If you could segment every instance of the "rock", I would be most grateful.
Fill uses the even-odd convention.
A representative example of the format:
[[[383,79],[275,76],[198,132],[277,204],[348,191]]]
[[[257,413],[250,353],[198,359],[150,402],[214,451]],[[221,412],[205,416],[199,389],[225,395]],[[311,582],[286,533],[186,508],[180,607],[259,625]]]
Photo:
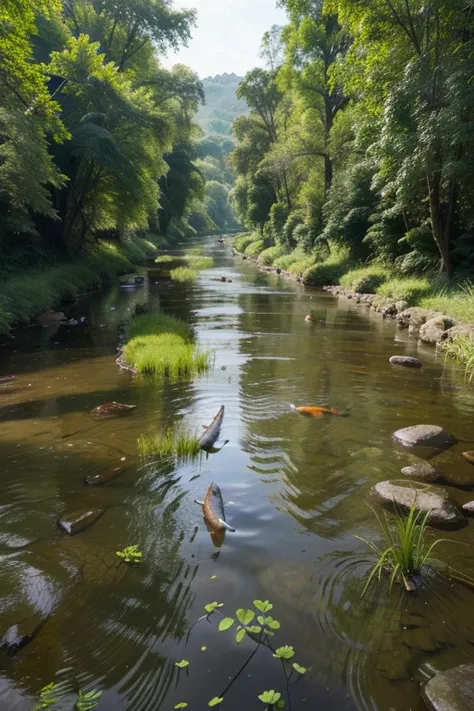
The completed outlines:
[[[69,535],[73,536],[83,531],[94,523],[105,513],[105,509],[93,508],[86,508],[66,514],[58,520],[58,526]]]
[[[418,324],[418,328],[428,320],[440,315],[443,315],[438,312],[418,307],[409,307],[397,315],[397,322],[400,327],[405,328],[409,327],[411,325]]]
[[[399,443],[406,447],[413,447],[420,446],[433,448],[443,450],[452,446],[457,442],[456,438],[451,435],[441,427],[433,425],[417,425],[396,431],[393,436]]]
[[[110,481],[114,479],[118,476],[124,471],[125,467],[124,465],[120,465],[95,474],[88,475],[84,480],[86,485],[91,486],[100,486],[106,484]]]
[[[376,668],[385,678],[391,681],[398,681],[408,677],[408,673],[403,658],[399,656],[395,656],[392,652],[381,652],[377,657]]]
[[[419,329],[419,337],[421,341],[425,343],[436,344],[441,341],[444,333],[451,328],[455,326],[457,322],[445,316],[438,316],[426,321]]]
[[[373,492],[381,502],[394,508],[409,511],[411,507],[415,506],[416,510],[428,515],[427,524],[434,527],[449,528],[456,528],[466,524],[466,520],[461,510],[449,500],[445,492],[438,489],[434,490],[427,486],[415,482],[403,481],[395,483],[388,481],[383,481],[373,486]]]
[[[382,306],[380,310],[384,318],[388,317],[392,317],[396,316],[397,312],[396,306],[395,303],[389,303],[391,304],[386,304]]]
[[[100,418],[102,419],[127,415],[132,413],[137,407],[136,405],[130,405],[112,402],[100,405],[90,411],[90,415],[95,418]]]
[[[389,361],[392,365],[396,365],[411,368],[422,368],[422,362],[418,359],[414,357],[408,356],[399,356],[395,355],[390,358]]]
[[[446,671],[440,672],[427,682],[422,689],[422,696],[428,707],[432,711],[471,711],[474,707],[474,664],[464,664]]]
[[[436,458],[436,467],[441,473],[443,482],[447,485],[462,488],[469,489],[474,487],[474,467],[470,464],[462,457],[453,450],[449,450],[439,454]]]
[[[402,643],[413,649],[418,649],[422,651],[429,652],[436,651],[442,647],[440,641],[435,638],[428,627],[418,627],[414,629],[404,629],[401,636]]]
[[[399,314],[407,309],[409,305],[408,306],[408,302],[402,300],[395,302],[396,311],[397,309],[397,314]]]
[[[242,254],[242,258],[243,260],[247,260],[247,255],[244,254],[243,256]]]
[[[474,451],[468,451],[462,453],[462,457],[469,463],[474,465]]]
[[[37,320],[39,324],[43,327],[47,327],[55,325],[67,320],[65,314],[61,312],[49,311],[43,313],[39,316]]]
[[[462,506],[462,509],[466,515],[470,516],[474,516],[474,501],[472,501],[467,503]]]
[[[356,458],[362,458],[372,460],[370,459],[375,459],[379,458],[384,455],[383,450],[377,447],[367,447],[351,452],[351,457]]]
[[[401,469],[403,476],[408,478],[428,483],[432,483],[440,481],[442,478],[442,473],[437,469],[428,463],[426,462],[421,462],[407,466]]]
[[[458,336],[466,336],[474,340],[474,326],[467,324],[460,323],[450,328],[443,333],[442,340],[447,341],[452,340]]]

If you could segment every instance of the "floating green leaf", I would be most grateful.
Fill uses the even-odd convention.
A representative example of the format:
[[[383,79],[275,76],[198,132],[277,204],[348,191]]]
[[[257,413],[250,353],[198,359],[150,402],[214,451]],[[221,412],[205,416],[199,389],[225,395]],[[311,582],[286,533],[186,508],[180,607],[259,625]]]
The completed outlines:
[[[185,702],[180,702],[174,706],[174,709],[183,709],[187,707],[189,705]]]
[[[176,666],[181,669],[183,669],[187,667],[189,665],[189,661],[184,659],[183,659],[180,661],[175,663],[175,667]]]
[[[34,707],[33,711],[42,711],[43,709],[47,709],[58,701],[57,692],[57,685],[53,682],[40,689],[40,698],[38,703]]]
[[[219,604],[218,602],[214,602],[206,604],[204,608],[207,613],[210,614],[217,608],[223,606],[223,604]]]
[[[265,691],[260,695],[258,697],[262,702],[270,705],[274,705],[278,703],[281,698],[281,693],[273,690],[268,690],[270,691]]]
[[[295,654],[293,646],[286,645],[281,647],[277,649],[275,654],[273,655],[274,657],[282,659],[287,660],[291,659],[294,655]]]
[[[279,709],[283,709],[285,706],[285,701],[281,699],[277,702],[276,707]]]
[[[257,625],[253,626],[247,627],[247,631],[254,634],[260,634],[261,630],[262,632],[262,627]]]
[[[245,636],[246,632],[247,631],[243,628],[242,628],[237,632],[236,637],[236,642],[239,643],[242,641]]]
[[[219,628],[218,626],[219,631],[224,631],[228,629],[233,625],[235,621],[233,618],[229,617],[224,617],[219,624]]]
[[[273,605],[267,600],[268,601],[255,600],[253,603],[254,605],[260,612],[265,613],[270,611],[273,607]]]
[[[264,624],[271,629],[276,630],[280,629],[280,621],[276,620],[270,616],[269,616],[265,618],[265,620]]]
[[[208,706],[213,707],[218,705],[223,702],[223,697],[214,697],[210,702],[209,700]]]
[[[209,578],[212,580],[216,579],[217,576],[215,575],[213,575]]]
[[[245,626],[249,625],[253,620],[256,614],[251,610],[244,609],[240,608],[236,612],[237,617],[240,623]]]
[[[201,652],[202,650],[203,652],[207,650],[207,646],[202,646],[201,648]]]
[[[116,554],[119,557],[126,563],[131,564],[139,564],[143,556],[139,550],[137,545],[125,547],[122,551],[117,551]]]
[[[76,711],[91,711],[98,706],[102,691],[92,690],[86,693],[79,691],[78,693],[78,697],[74,707]]]
[[[295,662],[293,665],[292,665],[296,672],[302,675],[306,673],[307,672],[307,668],[303,666],[302,666]]]

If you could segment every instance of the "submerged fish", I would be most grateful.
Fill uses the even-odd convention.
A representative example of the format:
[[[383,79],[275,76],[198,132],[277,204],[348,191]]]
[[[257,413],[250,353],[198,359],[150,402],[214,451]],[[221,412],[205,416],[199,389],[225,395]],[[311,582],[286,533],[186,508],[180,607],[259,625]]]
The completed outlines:
[[[100,405],[89,412],[92,417],[103,419],[131,414],[137,407],[136,405],[131,405],[113,402]]]
[[[235,530],[226,522],[224,508],[224,504],[221,491],[219,486],[213,482],[212,482],[208,489],[204,502],[196,501],[197,503],[203,507],[203,513],[205,521],[211,533],[216,533],[220,531],[228,530],[234,532]]]
[[[224,411],[225,409],[223,405],[219,410],[217,414],[210,425],[204,426],[205,430],[200,439],[200,447],[205,450],[213,447],[219,436],[224,416]]]
[[[296,407],[291,404],[291,408],[300,414],[301,414],[315,418],[321,418],[327,415],[344,416],[348,414],[335,409],[324,407]]]

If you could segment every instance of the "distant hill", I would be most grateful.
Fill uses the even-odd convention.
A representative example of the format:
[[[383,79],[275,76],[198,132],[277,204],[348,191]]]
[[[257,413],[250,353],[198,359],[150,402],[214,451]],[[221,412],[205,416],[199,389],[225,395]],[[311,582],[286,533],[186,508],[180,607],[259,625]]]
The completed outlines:
[[[232,122],[239,116],[248,112],[248,108],[245,102],[237,98],[236,90],[242,78],[233,73],[229,74],[225,73],[214,77],[208,77],[202,80],[206,98],[206,104],[201,107],[196,117],[196,121],[207,135],[219,134],[223,136],[232,136]]]

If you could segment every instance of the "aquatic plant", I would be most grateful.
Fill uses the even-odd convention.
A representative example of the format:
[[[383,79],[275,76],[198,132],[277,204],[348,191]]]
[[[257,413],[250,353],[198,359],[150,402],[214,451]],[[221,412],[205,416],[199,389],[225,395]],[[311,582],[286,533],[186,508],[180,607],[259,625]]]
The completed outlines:
[[[138,441],[138,448],[139,454],[143,457],[155,456],[157,455],[165,457],[175,456],[179,459],[185,460],[199,456],[201,452],[199,438],[182,427],[172,429],[168,429],[164,433],[148,436],[143,434]]]
[[[166,255],[162,255],[158,256],[155,260],[155,263],[160,264],[167,264],[176,261],[176,257],[170,256],[172,255],[168,255],[164,254]]]
[[[61,700],[61,693],[58,684],[52,682],[40,690],[40,697],[38,703],[33,707],[33,711],[42,711],[49,708],[52,711],[60,711],[58,705]],[[78,691],[74,706],[74,711],[91,711],[98,706],[102,695],[102,691],[97,691],[94,689],[88,692]]]
[[[414,589],[412,578],[422,572],[424,567],[433,561],[432,552],[442,539],[437,540],[430,544],[426,540],[426,532],[427,522],[430,512],[424,514],[412,506],[407,517],[400,513],[396,515],[395,527],[390,526],[386,513],[382,518],[373,508],[382,534],[384,547],[380,547],[372,541],[359,536],[355,536],[367,545],[377,558],[375,563],[371,570],[362,594],[365,593],[373,580],[380,582],[384,573],[390,577],[390,591],[395,583],[402,583],[409,592]]]
[[[454,338],[439,345],[439,350],[443,352],[447,359],[455,360],[463,365],[466,378],[470,384],[474,382],[474,337],[467,335],[459,335]]]
[[[235,617],[226,616],[220,611],[224,604],[216,601],[208,603],[204,606],[205,614],[196,621],[188,633],[188,639],[194,626],[203,620],[211,621],[213,617],[217,616],[221,618],[217,626],[218,632],[225,632],[236,626],[235,640],[238,645],[246,637],[255,643],[255,647],[247,659],[232,678],[221,693],[213,697],[208,703],[208,707],[218,707],[224,702],[226,695],[250,663],[261,646],[265,646],[273,652],[272,657],[280,662],[285,681],[286,694],[291,708],[290,687],[300,679],[309,669],[291,661],[295,655],[294,647],[287,645],[274,648],[271,639],[280,627],[280,622],[268,613],[274,608],[270,601],[253,600],[253,609],[240,608],[235,611]],[[272,708],[282,709],[285,705],[281,692],[273,690],[267,690],[258,695],[258,699],[267,705],[267,709]],[[180,668],[187,666],[186,659],[174,664]],[[174,708],[185,708],[184,704]]]
[[[151,313],[138,316],[129,323],[127,330],[128,341],[123,350],[123,357],[126,363],[132,366],[139,372],[143,374],[152,374],[162,378],[168,378],[174,382],[182,378],[190,377],[197,373],[204,372],[210,368],[212,363],[212,351],[200,351],[194,343],[195,335],[192,329],[184,322],[171,316],[160,313]]]
[[[97,707],[99,703],[102,692],[100,691],[92,690],[88,692],[79,691],[77,700],[74,707],[75,711],[91,711]]]
[[[58,691],[58,685],[53,682],[40,689],[39,700],[33,708],[33,711],[41,711],[45,709],[49,709],[59,701]]]
[[[184,256],[185,260],[191,268],[196,270],[209,269],[214,266],[214,259],[209,256],[201,256],[194,254],[188,254]]]
[[[123,560],[126,564],[132,564],[136,565],[141,563],[143,555],[138,549],[138,545],[133,545],[125,548],[121,551],[117,551],[116,555]]]
[[[180,283],[195,281],[198,277],[198,272],[194,269],[187,267],[178,267],[170,271],[170,276],[173,281],[182,282]]]

